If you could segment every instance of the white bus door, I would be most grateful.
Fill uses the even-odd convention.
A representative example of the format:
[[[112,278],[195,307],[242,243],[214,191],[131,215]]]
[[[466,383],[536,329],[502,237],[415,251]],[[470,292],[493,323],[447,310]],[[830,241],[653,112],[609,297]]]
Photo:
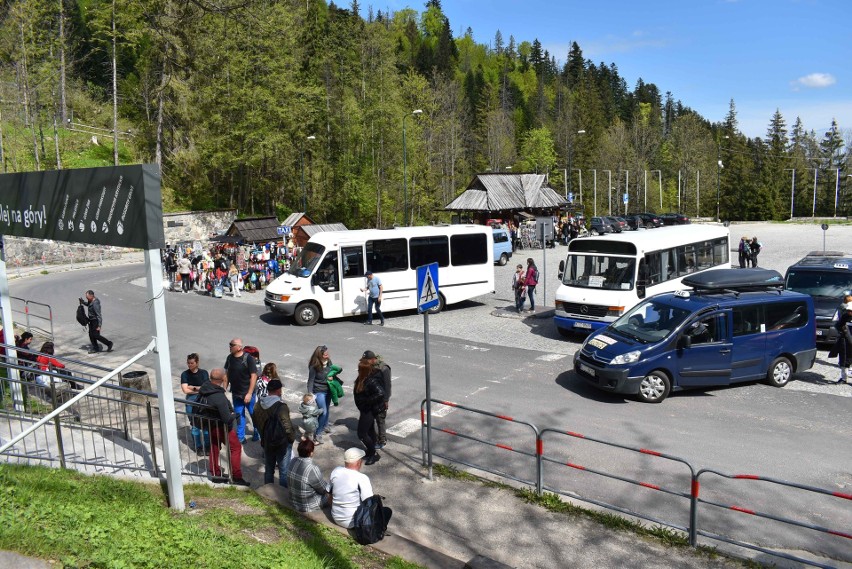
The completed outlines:
[[[338,265],[338,251],[328,251],[320,263],[311,279],[311,292],[314,298],[320,305],[325,318],[341,317],[340,304],[341,295],[340,284],[340,273]]]
[[[343,277],[341,283],[341,309],[343,315],[350,315],[365,314],[367,306],[366,295],[361,289],[366,287],[363,245],[359,243],[346,244],[341,242],[340,249],[340,273]]]

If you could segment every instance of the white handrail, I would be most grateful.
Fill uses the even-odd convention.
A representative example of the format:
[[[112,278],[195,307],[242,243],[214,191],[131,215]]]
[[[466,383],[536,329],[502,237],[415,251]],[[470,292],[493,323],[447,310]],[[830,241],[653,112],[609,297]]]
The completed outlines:
[[[48,414],[28,428],[1,446],[0,447],[0,455],[4,452],[62,412],[93,391],[102,385],[114,376],[122,372],[143,357],[150,353],[155,349],[156,342],[153,338],[145,349],[84,389],[72,398]]]

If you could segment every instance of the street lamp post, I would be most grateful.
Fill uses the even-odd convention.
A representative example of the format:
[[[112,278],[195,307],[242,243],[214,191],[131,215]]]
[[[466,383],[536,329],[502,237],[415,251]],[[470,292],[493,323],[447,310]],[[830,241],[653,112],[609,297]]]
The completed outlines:
[[[301,181],[302,197],[302,212],[306,214],[306,191],[304,169],[304,145],[306,140],[309,141],[317,139],[314,135],[310,135],[301,141],[300,154]]]
[[[593,174],[593,211],[593,215],[597,217],[597,174],[596,176],[597,170],[592,168]]]
[[[792,171],[791,194],[791,208],[790,219],[792,220],[794,216],[794,206],[795,184],[795,180],[796,168],[788,168],[784,171]]]
[[[573,137],[570,138],[569,145],[568,167],[567,172],[569,173],[573,173],[572,163],[573,163]],[[566,187],[566,194],[565,198],[568,199],[568,194],[572,189],[572,183],[569,177]],[[578,135],[585,134],[586,131],[582,129],[575,132]],[[582,203],[582,200],[579,201]]]
[[[417,109],[403,116],[402,121],[403,147],[403,172],[404,194],[404,212],[403,225],[408,226],[408,211],[407,188],[407,154],[406,141],[405,120],[409,115],[419,115],[423,113],[422,109]]]
[[[814,170],[814,183],[813,202],[812,217],[815,217],[815,213],[817,197],[817,186],[818,172],[818,168],[808,168]]]
[[[612,189],[611,174],[611,170],[601,170],[608,173],[608,215],[612,215]]]
[[[582,207],[583,202],[582,185],[582,169],[576,168],[572,170],[574,170],[578,171],[579,181],[579,203]]]
[[[721,160],[721,139],[717,142],[717,213],[716,220],[720,222],[720,174],[721,170],[724,166]],[[728,134],[721,138],[728,139],[729,139]]]
[[[661,170],[651,170],[652,173],[657,172],[658,173],[658,177],[660,202],[660,213],[663,213],[663,198],[662,189],[661,174]]]

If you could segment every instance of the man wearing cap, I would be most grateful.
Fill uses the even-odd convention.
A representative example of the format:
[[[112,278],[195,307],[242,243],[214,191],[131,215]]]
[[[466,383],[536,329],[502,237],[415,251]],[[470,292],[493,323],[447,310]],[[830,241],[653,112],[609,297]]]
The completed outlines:
[[[345,528],[351,528],[353,524],[353,517],[361,501],[373,495],[373,490],[369,478],[364,474],[360,472],[365,454],[364,449],[352,447],[346,450],[344,454],[344,466],[339,466],[334,469],[330,477],[330,492],[333,496],[331,513],[335,523]],[[385,508],[385,522],[389,521],[392,513],[391,508]]]
[[[370,271],[365,272],[366,280],[366,288],[360,288],[362,292],[368,291],[368,299],[367,320],[364,325],[372,325],[373,321],[373,306],[375,305],[377,314],[380,319],[380,325],[384,326],[385,320],[381,309],[381,305],[383,293],[383,286],[381,280]]]
[[[288,487],[288,470],[292,445],[295,439],[295,431],[291,422],[289,409],[282,399],[282,382],[278,379],[271,379],[267,385],[268,395],[261,399],[252,417],[256,430],[262,433],[271,432],[266,429],[266,422],[276,420],[280,422],[285,436],[284,440],[276,441],[261,439],[265,460],[264,483],[269,484],[274,483],[274,473],[277,465],[279,473],[279,484],[284,487]]]
[[[391,394],[392,383],[391,378],[391,368],[383,361],[371,350],[366,350],[362,356],[366,360],[375,368],[374,374],[381,378],[384,393],[382,409],[375,414],[377,437],[375,448],[380,449],[384,447],[387,443],[386,432],[386,420]]]

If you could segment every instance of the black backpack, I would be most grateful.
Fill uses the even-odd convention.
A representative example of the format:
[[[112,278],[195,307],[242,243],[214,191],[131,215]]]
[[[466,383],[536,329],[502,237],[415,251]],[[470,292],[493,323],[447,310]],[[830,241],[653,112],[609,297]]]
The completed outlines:
[[[88,326],[89,322],[89,319],[87,315],[86,310],[83,304],[79,304],[77,308],[76,318],[78,322],[83,326]]]
[[[279,401],[273,405],[270,411],[270,415],[267,419],[263,427],[261,435],[261,446],[265,449],[279,449],[285,446],[289,443],[286,431],[278,416],[279,410],[284,403]]]
[[[219,418],[218,413],[215,409],[208,407],[208,396],[199,393],[191,406],[190,418],[190,422],[195,428],[207,429],[211,428],[211,420]]]
[[[362,501],[355,513],[353,519],[353,530],[354,536],[357,542],[363,545],[373,544],[383,539],[389,521],[385,519],[385,511],[383,506],[382,497],[378,495],[374,495]]]

